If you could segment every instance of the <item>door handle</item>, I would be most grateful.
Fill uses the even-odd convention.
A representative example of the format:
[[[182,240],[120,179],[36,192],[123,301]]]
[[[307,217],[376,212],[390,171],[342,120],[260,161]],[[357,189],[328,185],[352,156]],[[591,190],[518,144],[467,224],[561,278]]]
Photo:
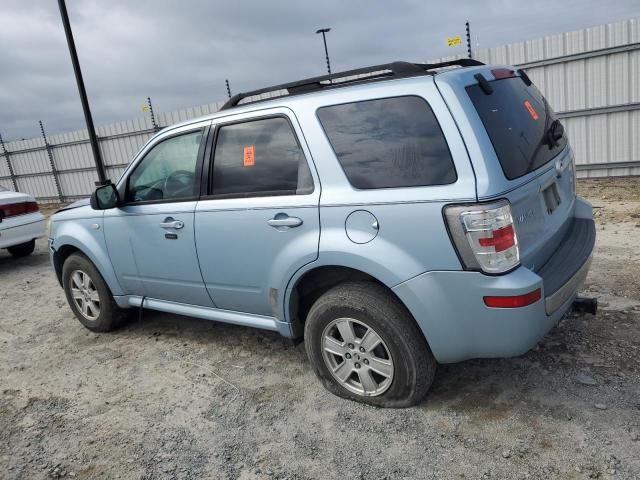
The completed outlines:
[[[184,223],[182,221],[176,220],[170,217],[168,217],[161,223],[160,224],[161,227],[167,229],[181,229],[184,227]]]
[[[273,218],[267,221],[268,224],[273,227],[296,227],[301,226],[303,222],[301,218],[286,216],[288,215],[281,216],[279,214]]]

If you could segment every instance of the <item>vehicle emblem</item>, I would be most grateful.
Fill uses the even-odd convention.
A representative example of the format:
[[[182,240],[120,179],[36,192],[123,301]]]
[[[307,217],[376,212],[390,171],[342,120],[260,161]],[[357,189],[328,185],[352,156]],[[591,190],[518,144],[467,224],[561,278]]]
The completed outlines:
[[[564,163],[561,159],[557,159],[555,162],[555,170],[558,178],[562,177],[562,176],[564,169]]]

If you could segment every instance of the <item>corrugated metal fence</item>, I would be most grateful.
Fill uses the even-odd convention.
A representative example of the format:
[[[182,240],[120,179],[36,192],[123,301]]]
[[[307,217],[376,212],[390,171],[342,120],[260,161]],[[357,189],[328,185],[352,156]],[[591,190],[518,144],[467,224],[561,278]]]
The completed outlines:
[[[634,19],[612,24],[604,25],[478,51],[475,56],[483,62],[514,64],[526,69],[529,76],[543,92],[565,125],[576,153],[579,176],[640,175],[640,21]],[[87,134],[84,130],[46,137],[43,128],[41,138],[0,144],[0,185],[34,194],[42,202],[64,202],[87,196],[92,191],[96,176]],[[116,179],[140,147],[161,127],[217,111],[221,102],[99,127],[97,131],[109,178]]]
[[[640,22],[637,18],[622,22],[599,26],[478,51],[476,57],[486,63],[503,63],[516,65],[525,69],[529,77],[544,94],[564,124],[576,154],[579,176],[593,177],[640,174]]]
[[[83,130],[49,136],[45,136],[42,129],[43,134],[40,138],[11,142],[0,146],[0,185],[13,189],[34,194],[41,202],[66,202],[88,196],[94,190],[94,183],[97,179],[87,131]],[[182,121],[216,112],[223,103],[219,102],[156,115],[97,127],[97,134],[108,178],[117,179],[131,159],[151,136],[161,128]]]

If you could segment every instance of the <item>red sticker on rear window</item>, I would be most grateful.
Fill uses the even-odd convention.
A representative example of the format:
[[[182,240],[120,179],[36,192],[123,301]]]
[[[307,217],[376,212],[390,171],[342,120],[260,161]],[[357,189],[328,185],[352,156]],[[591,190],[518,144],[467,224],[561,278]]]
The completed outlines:
[[[538,120],[539,117],[537,113],[531,104],[527,99],[525,102],[524,100],[524,105],[528,111],[531,116],[534,120]]]

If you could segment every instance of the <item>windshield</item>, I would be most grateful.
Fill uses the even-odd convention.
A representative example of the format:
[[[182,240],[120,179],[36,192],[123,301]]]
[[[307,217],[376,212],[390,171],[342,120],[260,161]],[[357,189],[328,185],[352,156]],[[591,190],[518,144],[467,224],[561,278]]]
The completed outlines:
[[[506,177],[511,180],[522,176],[540,167],[548,162],[564,149],[567,143],[566,136],[551,141],[549,131],[555,118],[550,106],[534,84],[527,86],[521,77],[512,77],[489,82],[493,91],[489,94],[485,93],[478,84],[466,87],[469,96],[478,113],[489,136]]]

